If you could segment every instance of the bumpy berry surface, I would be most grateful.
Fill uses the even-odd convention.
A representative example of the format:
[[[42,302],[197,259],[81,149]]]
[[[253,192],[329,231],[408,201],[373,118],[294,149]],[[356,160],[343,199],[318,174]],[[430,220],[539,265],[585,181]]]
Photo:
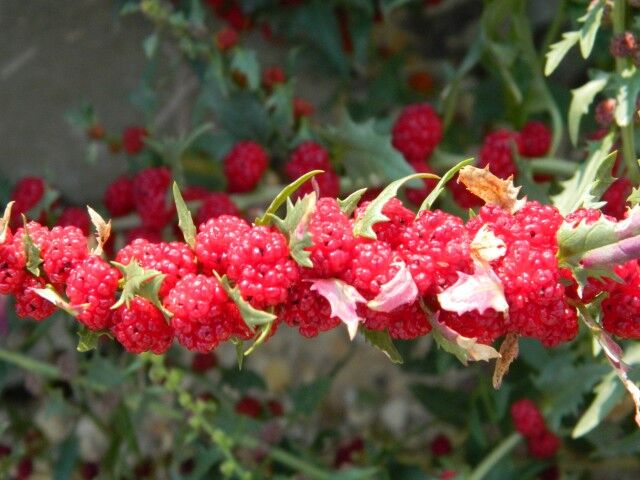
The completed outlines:
[[[512,175],[516,175],[516,167],[512,157],[512,143],[517,142],[518,136],[516,133],[504,129],[500,129],[487,135],[479,152],[479,157],[478,166],[481,167],[489,166],[490,171],[495,175],[501,178],[507,178]]]
[[[338,197],[340,193],[340,183],[338,175],[335,173],[329,159],[329,154],[323,146],[313,141],[306,141],[301,144],[293,151],[289,160],[285,166],[285,172],[290,180],[294,180],[308,172],[314,170],[323,170],[325,173],[317,175],[314,178],[318,185],[321,196],[332,197]],[[299,188],[294,196],[301,196],[313,190],[313,185],[311,181],[308,181]]]
[[[137,354],[150,351],[156,354],[161,354],[167,351],[173,340],[173,329],[158,308],[153,305],[149,300],[135,296],[128,305],[123,305],[118,308],[113,315],[114,323],[112,330],[115,337],[128,352]]]
[[[49,245],[43,257],[43,267],[50,281],[55,284],[61,284],[65,283],[71,269],[88,256],[87,239],[83,232],[78,227],[61,227],[57,226],[52,229],[49,235]]]
[[[143,225],[152,228],[160,228],[166,225],[170,221],[173,214],[173,208],[168,205],[167,193],[171,180],[171,174],[168,168],[164,167],[150,167],[139,172],[134,178],[132,182],[132,192],[135,208],[142,220]]]
[[[403,305],[388,313],[380,312],[369,310],[364,307],[358,311],[363,315],[365,327],[374,330],[387,330],[393,339],[408,340],[414,339],[425,335],[430,332],[431,326],[426,315],[422,310],[417,302],[412,304]]]
[[[133,186],[132,181],[128,176],[124,175],[118,178],[109,185],[106,190],[103,197],[103,201],[111,216],[115,217],[125,215],[133,211],[135,207],[133,195]]]
[[[231,242],[250,229],[249,225],[245,220],[234,216],[223,215],[217,218],[212,219],[199,226],[196,241],[195,251],[198,260],[202,266],[202,270],[209,275],[214,270],[221,275],[225,274],[227,269],[227,258]]]
[[[44,280],[40,277],[36,277],[28,275],[15,293],[15,310],[17,315],[21,318],[29,317],[37,321],[41,321],[53,314],[56,309],[55,305],[44,299],[33,290],[45,288],[46,284]]]
[[[407,161],[413,164],[418,164],[426,160],[440,142],[443,134],[441,120],[434,109],[428,104],[415,104],[404,108],[394,125],[392,129],[392,143],[395,148],[403,154]]]
[[[122,134],[122,146],[126,153],[133,155],[138,153],[144,149],[144,140],[148,133],[144,127],[136,126],[131,126],[126,128],[125,128]]]
[[[640,294],[640,288],[639,284],[640,276],[636,274],[631,281],[623,284],[618,284],[609,295],[602,303],[603,319],[603,326],[605,330],[621,338],[634,339],[640,339]]]
[[[384,206],[382,210],[383,215],[387,217],[390,221],[381,222],[374,225],[373,229],[377,239],[386,242],[395,249],[401,241],[402,234],[407,227],[413,223],[415,214],[404,206],[400,200],[396,198],[391,198]],[[356,219],[361,218],[370,204],[367,200],[361,204],[356,210],[354,214]]]
[[[25,257],[23,248],[14,244],[12,240],[10,232],[7,232],[7,237],[4,244],[0,244],[0,295],[7,295],[15,292],[21,285],[25,278]]]
[[[111,326],[113,312],[111,308],[115,302],[118,283],[121,276],[119,271],[100,258],[92,255],[85,259],[71,270],[66,283],[66,294],[72,306],[79,311],[77,319],[91,330],[101,330]]]
[[[270,228],[257,226],[241,233],[238,238],[231,243],[228,254],[228,264],[227,273],[230,278],[235,281],[243,297],[257,308],[277,305],[286,301],[289,287],[298,279],[299,275],[298,265],[289,256],[289,250],[286,238],[279,232]]]
[[[173,315],[171,322],[178,342],[187,349],[202,353],[206,353],[214,349],[220,343],[229,339],[237,328],[236,323],[240,321],[239,317],[233,314],[228,297],[216,279],[210,276],[189,274],[179,281],[165,298],[163,304]]]
[[[624,177],[620,177],[606,190],[602,197],[602,200],[607,202],[605,206],[601,208],[603,213],[619,220],[624,218],[627,210],[627,205],[626,201],[631,193],[633,186],[630,180]]]
[[[236,193],[247,192],[253,190],[261,178],[268,166],[268,158],[267,153],[262,146],[252,141],[244,141],[236,144],[225,158],[223,167],[225,175],[227,179],[227,188],[229,192]]]
[[[456,281],[458,276],[458,272],[469,272],[471,268],[470,247],[470,240],[469,235],[462,221],[458,218],[444,212],[438,210],[434,211],[423,211],[417,216],[412,224],[402,231],[399,249],[400,254],[407,265],[421,294],[429,293],[438,293]]]
[[[327,300],[314,291],[309,290],[310,283],[306,285],[304,282],[295,286],[290,290],[288,301],[280,307],[279,316],[287,325],[298,328],[301,335],[308,338],[316,336],[319,332],[327,331],[336,327],[341,323],[339,317],[331,317],[331,308]]]
[[[476,338],[479,343],[490,345],[497,339],[506,333],[503,314],[490,309],[481,314],[476,311],[468,312],[460,315],[453,312],[441,311],[439,317],[439,321],[443,323],[455,331],[464,336],[470,338]]]
[[[351,253],[356,242],[352,232],[353,228],[352,222],[341,210],[335,199],[326,197],[318,200],[315,210],[310,219],[308,230],[312,238],[313,245],[307,249],[310,253],[310,258],[313,264],[313,269],[302,268],[302,274],[308,276],[316,278],[332,277],[338,275],[345,269],[351,258]]]
[[[510,410],[511,416],[515,429],[526,438],[541,435],[546,429],[545,421],[540,411],[535,403],[528,399],[522,399],[513,403]]]
[[[26,226],[26,230],[34,245],[40,250],[41,258],[44,256],[49,246],[50,240],[49,241],[50,230],[45,226],[43,226],[37,222],[30,221]],[[20,227],[15,233],[13,237],[13,242],[16,248],[23,249],[24,247],[24,235],[25,227]]]
[[[59,216],[56,223],[57,226],[71,226],[79,228],[85,236],[89,236],[91,226],[90,219],[85,209],[78,207],[66,207]]]
[[[541,157],[547,154],[550,148],[552,139],[552,132],[543,122],[535,121],[529,121],[523,128],[517,138],[518,144],[518,149],[520,154],[527,157]]]
[[[540,459],[546,459],[554,456],[557,452],[560,446],[560,440],[553,432],[546,430],[539,435],[527,438],[527,444],[529,452],[531,456]]]
[[[374,241],[362,240],[354,246],[351,262],[343,273],[343,280],[357,289],[361,294],[367,298],[374,298],[380,291],[381,287],[393,278],[399,270],[398,263],[401,259],[387,243],[379,240]]]
[[[196,215],[196,223],[199,225],[211,219],[216,218],[222,215],[240,216],[240,212],[229,196],[222,192],[211,192],[205,197]]]

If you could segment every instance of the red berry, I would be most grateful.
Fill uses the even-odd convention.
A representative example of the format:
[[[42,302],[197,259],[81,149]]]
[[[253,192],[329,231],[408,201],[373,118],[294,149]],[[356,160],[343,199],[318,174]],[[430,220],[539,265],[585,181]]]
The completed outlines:
[[[192,360],[191,366],[191,370],[198,373],[204,373],[218,366],[218,360],[216,355],[213,351],[209,353],[196,353]]]
[[[526,438],[538,436],[546,431],[546,426],[545,421],[540,411],[534,402],[526,398],[517,401],[513,403],[510,410],[511,416],[515,429]]]
[[[428,95],[432,92],[434,85],[434,80],[432,76],[426,71],[419,71],[411,74],[407,80],[409,87],[413,90],[424,95]]]
[[[272,90],[277,84],[281,84],[286,81],[286,77],[284,72],[281,67],[276,66],[272,66],[265,69],[263,73],[262,79],[262,83],[265,89]]]
[[[229,339],[237,328],[236,324],[241,320],[234,310],[223,288],[215,278],[203,275],[190,274],[179,280],[163,301],[164,305],[173,314],[171,321],[178,342],[187,349],[207,354],[221,343]]]
[[[638,285],[638,276],[636,270],[636,275],[629,281],[622,284],[618,284],[609,295],[602,303],[603,319],[603,326],[606,331],[621,338],[632,339],[640,339],[640,323],[638,320],[640,313],[640,288]]]
[[[450,441],[448,437],[443,434],[438,434],[432,441],[430,447],[432,454],[437,457],[449,455],[453,449]]]
[[[612,36],[610,44],[610,52],[612,56],[621,58],[633,56],[638,51],[638,43],[634,33],[630,31],[626,31]]]
[[[548,127],[543,122],[535,121],[529,121],[523,128],[517,138],[518,144],[518,149],[520,154],[527,157],[541,157],[548,153],[551,145],[552,137],[552,133]]]
[[[119,177],[110,184],[105,191],[103,200],[106,207],[110,214],[115,217],[125,215],[133,211],[135,207],[133,195],[133,185],[131,180],[128,176],[124,175]]]
[[[426,160],[441,141],[443,133],[441,120],[434,109],[430,105],[426,104],[416,104],[405,107],[396,121],[392,129],[392,143],[395,148],[403,154],[407,161],[413,164],[420,164]]]
[[[601,200],[606,201],[606,205],[602,209],[603,213],[619,220],[624,219],[627,209],[627,199],[631,193],[633,188],[631,181],[624,177],[620,177],[605,191]]]
[[[99,472],[99,468],[98,464],[91,462],[86,462],[82,464],[81,471],[81,475],[83,480],[92,480],[98,476]]]
[[[13,242],[9,231],[5,243],[0,244],[0,295],[6,295],[11,294],[18,290],[25,278],[25,257],[23,247],[17,245]]]
[[[418,303],[402,305],[389,313],[371,311],[362,307],[359,311],[364,318],[364,326],[373,330],[388,330],[390,335],[393,339],[410,340],[427,334],[431,330],[431,326],[425,314]]]
[[[603,129],[608,129],[614,120],[614,116],[617,103],[615,98],[609,98],[599,102],[595,108],[595,120]]]
[[[114,312],[112,331],[117,341],[121,343],[128,352],[137,354],[149,351],[159,355],[167,351],[173,340],[173,330],[160,310],[147,299],[135,296],[128,305],[122,305]]]
[[[16,480],[26,480],[30,478],[33,473],[34,468],[33,467],[33,462],[31,458],[27,457],[23,457],[19,462],[17,467],[16,474]]]
[[[58,218],[56,225],[61,226],[73,226],[79,228],[86,237],[90,234],[91,224],[89,216],[84,208],[76,207],[66,207],[62,212]]]
[[[112,323],[112,307],[116,300],[115,298],[121,276],[119,271],[97,256],[91,255],[77,265],[71,270],[66,283],[66,294],[71,304],[79,311],[77,318],[84,325],[91,330],[100,330],[110,327]]]
[[[236,403],[235,408],[236,413],[246,416],[254,418],[258,418],[262,412],[262,407],[259,401],[252,397],[248,396],[244,396]]]
[[[284,168],[286,174],[290,180],[294,180],[313,170],[323,170],[325,173],[317,175],[313,177],[318,184],[320,196],[333,197],[338,197],[340,193],[340,184],[339,177],[335,173],[329,159],[329,153],[324,147],[317,143],[312,141],[306,141],[301,144],[293,151],[289,160]],[[297,197],[309,193],[314,189],[311,181],[307,181],[303,186],[298,189],[295,196]]]
[[[373,229],[377,239],[386,242],[395,249],[401,241],[401,236],[405,229],[414,222],[415,214],[405,207],[400,200],[394,197],[385,204],[382,210],[383,215],[387,217],[390,221],[381,222],[374,225]],[[370,202],[366,201],[359,206],[354,213],[356,219],[361,218],[364,214]]]
[[[218,31],[215,36],[215,42],[217,47],[220,51],[225,52],[236,46],[238,42],[238,34],[236,30],[228,26]]]
[[[294,97],[293,104],[293,111],[295,119],[299,119],[303,117],[307,117],[312,116],[315,112],[315,107],[309,102],[299,97]]]
[[[171,220],[174,211],[173,207],[169,205],[167,196],[169,187],[171,182],[171,173],[169,169],[165,167],[150,167],[139,172],[134,178],[132,182],[132,192],[135,208],[142,220],[144,226],[154,228],[162,228]]]
[[[260,180],[267,168],[269,161],[267,153],[262,146],[252,141],[244,141],[236,144],[226,156],[224,160],[224,172],[227,179],[227,188],[230,193],[238,193],[247,192],[253,190]]]
[[[268,400],[267,403],[267,407],[272,416],[276,417],[280,417],[284,415],[284,408],[282,404],[278,401],[276,400]]]
[[[122,135],[122,146],[127,154],[134,155],[142,151],[145,145],[144,140],[148,135],[147,131],[144,127],[138,126],[131,126],[124,129]]]
[[[529,452],[531,456],[540,459],[546,459],[554,456],[557,452],[560,446],[560,440],[553,432],[546,430],[539,434],[539,435],[527,438],[527,444]]]
[[[21,227],[14,233],[13,240],[14,246],[19,249],[24,249],[24,232],[25,228],[34,245],[39,248],[41,259],[44,255],[49,247],[49,238],[50,232],[48,228],[40,224],[41,223],[30,221],[32,222],[27,223],[26,227]]]
[[[17,182],[12,192],[11,199],[15,202],[12,209],[12,225],[17,225],[22,222],[20,218],[21,214],[26,214],[40,202],[44,195],[45,191],[45,182],[43,178],[39,177],[24,177]]]
[[[298,327],[300,334],[305,337],[310,338],[317,335],[321,332],[330,330],[336,327],[340,324],[340,318],[331,316],[331,308],[328,301],[316,292],[309,290],[309,284],[303,282],[296,285],[290,290],[287,302],[281,306],[278,315],[286,324],[292,327]]]
[[[490,309],[481,314],[475,310],[459,315],[453,312],[441,311],[438,320],[463,336],[470,338],[476,338],[479,343],[490,345],[498,338],[506,333],[506,328],[504,322],[503,314]]]
[[[55,305],[44,299],[33,290],[45,288],[46,284],[44,280],[40,277],[35,277],[29,274],[15,293],[15,310],[17,315],[21,318],[29,317],[37,321],[41,321],[53,314],[56,309]]]
[[[478,167],[483,167],[488,166],[492,173],[501,178],[506,178],[517,173],[515,164],[512,157],[512,144],[518,142],[518,134],[504,129],[500,129],[486,136],[479,153]]]
[[[219,217],[223,215],[239,216],[240,212],[237,207],[229,196],[222,192],[212,192],[214,193],[209,193],[203,201],[196,215],[196,223],[199,225],[211,219]]]
[[[355,245],[350,263],[342,275],[344,281],[353,286],[365,297],[369,299],[375,297],[380,291],[382,286],[392,279],[398,271],[398,263],[400,259],[396,252],[386,242],[380,241],[362,241]]]
[[[225,274],[227,269],[227,257],[229,253],[231,243],[243,233],[250,229],[249,224],[244,220],[238,217],[225,215],[209,220],[205,223],[200,225],[196,237],[196,241],[195,252],[198,260],[202,265],[204,273],[211,274],[213,270],[221,275]]]
[[[79,228],[71,226],[67,227],[56,226],[51,231],[49,235],[49,244],[43,256],[43,267],[50,281],[55,284],[64,284],[72,268],[86,258],[88,254],[87,238]]]
[[[298,265],[289,257],[288,241],[280,232],[267,227],[255,226],[250,229],[240,233],[239,237],[231,243],[228,255],[228,262],[227,275],[237,284],[243,297],[254,306],[259,308],[269,306],[273,306],[286,302],[288,289],[299,277]]]

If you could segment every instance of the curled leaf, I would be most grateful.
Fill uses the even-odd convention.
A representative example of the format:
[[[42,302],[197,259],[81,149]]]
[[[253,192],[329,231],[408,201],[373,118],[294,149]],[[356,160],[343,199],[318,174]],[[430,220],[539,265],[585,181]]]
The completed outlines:
[[[346,325],[351,341],[355,338],[360,320],[357,311],[357,303],[366,303],[366,299],[358,292],[356,288],[338,279],[319,279],[312,281],[311,290],[316,291],[329,302],[331,309],[331,315],[340,319]]]
[[[111,219],[107,222],[93,209],[91,207],[87,206],[88,213],[92,223],[96,229],[96,233],[95,235],[97,243],[96,247],[92,250],[92,254],[97,255],[102,255],[104,246],[108,240],[111,233]]]
[[[469,191],[484,200],[487,205],[496,205],[511,213],[515,213],[525,204],[526,200],[517,198],[521,188],[513,186],[513,177],[504,180],[491,173],[487,166],[483,169],[468,165],[459,170],[458,182],[464,184]]]
[[[6,239],[10,221],[12,208],[15,202],[11,200],[6,206],[2,218],[0,218],[0,245],[4,243]]]
[[[421,211],[430,209],[444,189],[446,185],[455,175],[458,171],[467,166],[472,164],[474,160],[472,157],[468,159],[464,160],[448,170],[440,179],[433,190],[431,192],[425,199],[421,205],[418,211]]]
[[[87,352],[93,350],[97,348],[100,337],[105,336],[109,338],[113,338],[112,334],[108,331],[93,331],[83,327],[77,332],[79,338],[77,348],[77,352]]]
[[[313,170],[303,175],[282,189],[282,190],[274,199],[263,215],[254,221],[256,225],[269,225],[270,221],[278,210],[295,191],[303,184],[314,176],[325,172],[322,170]]]
[[[277,317],[271,313],[260,310],[255,308],[242,297],[238,287],[232,287],[226,275],[220,277],[214,270],[213,273],[229,297],[236,305],[246,325],[253,330],[258,326],[266,325],[273,322]]]
[[[403,359],[393,343],[388,331],[372,330],[364,328],[362,330],[366,341],[377,348],[388,357],[391,362],[398,364],[403,364]]]
[[[490,266],[484,262],[474,261],[474,273],[471,275],[461,272],[456,283],[437,295],[441,308],[447,311],[455,312],[460,315],[470,311],[476,310],[481,314],[488,309],[492,309],[498,312],[507,312],[508,306],[501,281]]]
[[[129,306],[130,302],[136,295],[147,299],[155,306],[162,311],[165,317],[170,317],[171,313],[165,309],[159,297],[159,291],[166,275],[154,269],[145,269],[138,264],[134,259],[129,264],[125,265],[115,262],[111,262],[114,266],[120,270],[123,276],[122,294],[116,303],[110,308],[114,310],[123,305]]]
[[[494,389],[499,389],[501,386],[503,377],[507,374],[511,364],[517,357],[519,353],[519,335],[516,333],[508,333],[505,337],[499,349],[500,356],[496,362],[492,381]]]
[[[367,188],[363,188],[354,192],[344,199],[337,199],[338,204],[341,210],[345,215],[350,216],[355,210],[362,197],[366,192]]]
[[[317,199],[317,195],[315,191],[297,200],[294,205],[290,198],[286,199],[287,210],[284,220],[272,214],[268,215],[279,229],[286,235],[289,241],[289,247],[291,256],[299,265],[309,268],[313,267],[310,257],[310,252],[305,249],[313,245],[311,236],[308,230],[308,226],[311,216],[315,210]]]
[[[418,295],[418,289],[409,270],[404,262],[398,262],[399,269],[392,279],[382,285],[380,291],[376,297],[367,303],[369,309],[382,312],[390,312],[403,305],[413,303]]]
[[[196,227],[193,221],[191,213],[185,203],[179,188],[177,182],[173,182],[173,194],[178,217],[178,225],[183,234],[185,241],[192,249],[195,247]]]
[[[490,262],[504,256],[506,252],[506,243],[495,235],[488,224],[484,224],[476,234],[470,245],[471,249],[471,255],[478,260],[486,262]]]

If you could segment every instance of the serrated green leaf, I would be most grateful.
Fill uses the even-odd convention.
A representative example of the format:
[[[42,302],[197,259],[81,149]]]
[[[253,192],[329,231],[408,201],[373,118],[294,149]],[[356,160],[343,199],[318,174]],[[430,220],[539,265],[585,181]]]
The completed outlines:
[[[263,344],[268,337],[272,330],[274,322],[273,321],[260,326],[260,332],[257,339],[254,342],[244,353],[244,357],[250,355],[258,347]]]
[[[615,83],[617,91],[616,98],[615,119],[617,124],[622,127],[629,125],[635,118],[637,111],[636,104],[640,90],[640,70],[634,67],[629,67],[615,77]]]
[[[609,75],[601,72],[599,72],[594,79],[580,87],[572,90],[572,98],[569,109],[568,118],[568,128],[571,141],[573,145],[577,144],[582,116],[587,113],[596,95],[604,89],[609,80]]]
[[[184,240],[192,249],[195,248],[196,231],[196,227],[193,221],[191,213],[186,205],[179,188],[177,182],[174,182],[173,187],[173,194],[178,217],[178,225],[183,234]]]
[[[243,299],[238,287],[232,287],[226,275],[221,277],[214,271],[213,273],[227,294],[236,305],[246,325],[253,330],[258,326],[264,325],[273,322],[277,317],[271,313],[257,309],[250,305],[247,301]]]
[[[79,338],[77,348],[77,352],[87,352],[96,349],[98,345],[99,340],[103,335],[108,337],[113,338],[109,331],[93,331],[83,327],[78,330],[77,334]]]
[[[366,192],[367,188],[363,188],[356,191],[351,194],[343,200],[341,199],[337,199],[338,204],[341,210],[345,215],[350,216],[354,212],[358,205],[362,197]]]
[[[346,111],[342,111],[337,124],[326,128],[321,134],[330,147],[334,158],[341,162],[347,171],[347,175],[354,180],[362,180],[372,184],[379,184],[412,174],[414,170],[405,160],[399,152],[393,148],[389,133],[382,134],[376,131],[373,119],[362,123],[356,123],[351,119]],[[416,182],[416,188],[421,187]]]
[[[548,52],[546,54],[546,62],[544,72],[545,76],[551,75],[571,48],[580,40],[580,31],[571,31],[563,33],[562,40],[551,45]]]
[[[264,214],[255,221],[255,225],[269,225],[271,220],[274,218],[278,210],[297,189],[307,181],[317,174],[324,173],[322,170],[313,170],[300,177],[282,189],[280,193],[276,196],[267,209]]]
[[[427,173],[416,173],[392,182],[368,205],[363,214],[355,220],[353,230],[354,236],[360,236],[372,239],[377,239],[376,235],[372,227],[379,222],[390,221],[382,212],[383,208],[390,199],[396,196],[399,189],[403,184],[413,180],[427,178],[439,178],[435,175]]]
[[[166,314],[158,295],[159,288],[166,275],[156,270],[150,269],[145,269],[138,264],[136,260],[132,260],[128,265],[124,265],[117,262],[110,262],[123,273],[123,283],[121,296],[111,309],[116,309],[124,304],[128,306],[131,300],[137,295],[145,298],[152,302],[155,306],[162,307],[162,311]]]
[[[311,247],[313,243],[311,236],[308,230],[308,224],[312,215],[315,210],[317,197],[316,192],[305,195],[302,199],[296,200],[295,204],[287,197],[287,210],[284,220],[274,215],[270,215],[277,227],[287,236],[289,245],[290,254],[295,261],[302,267],[312,268],[313,264],[310,258],[310,252],[305,249]]]
[[[611,175],[612,168],[615,161],[616,153],[609,153],[613,143],[613,135],[611,134],[597,142],[589,143],[589,157],[577,167],[576,172],[571,179],[561,182],[562,192],[552,197],[552,201],[562,215],[566,215],[580,208],[598,208],[605,204],[598,201],[606,190],[614,181]]]
[[[378,349],[388,357],[391,362],[398,364],[403,364],[403,359],[393,343],[388,331],[376,331],[361,327],[364,336],[366,341]]]
[[[474,160],[473,157],[460,162],[450,169],[441,177],[436,186],[422,203],[418,211],[421,212],[421,211],[430,209],[445,188],[446,184],[453,178],[458,171],[468,165],[472,164]]]
[[[580,36],[580,49],[583,58],[588,58],[593,48],[598,30],[601,24],[602,19],[605,7],[605,0],[598,0],[597,2],[590,4],[586,14],[578,20],[583,24],[579,32]]]
[[[40,275],[40,269],[39,267],[42,262],[40,249],[35,245],[29,234],[26,219],[23,214],[24,232],[22,240],[26,258],[26,269],[32,274],[37,277]]]
[[[231,60],[231,69],[238,71],[245,75],[247,79],[248,85],[251,90],[256,90],[260,85],[260,65],[255,50],[236,47],[234,50],[233,56]]]

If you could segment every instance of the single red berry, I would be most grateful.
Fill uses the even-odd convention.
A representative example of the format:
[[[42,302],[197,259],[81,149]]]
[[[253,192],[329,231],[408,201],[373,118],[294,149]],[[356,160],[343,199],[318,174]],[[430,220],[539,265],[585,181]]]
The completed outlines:
[[[309,338],[316,336],[321,332],[330,330],[336,327],[341,323],[339,318],[332,316],[331,308],[329,302],[323,297],[314,291],[309,290],[309,285],[303,282],[295,285],[290,291],[288,301],[281,306],[278,312],[278,317],[291,327],[298,327],[300,335]]]
[[[309,102],[299,97],[294,97],[293,104],[293,108],[294,118],[299,120],[304,117],[312,116],[315,112],[315,107]]]
[[[8,295],[17,291],[20,287],[24,280],[26,275],[25,270],[25,257],[24,250],[21,245],[17,245],[13,242],[9,231],[5,243],[0,244],[0,295]]]
[[[114,312],[112,331],[117,341],[121,343],[128,352],[137,354],[150,351],[158,355],[165,353],[169,348],[173,340],[173,329],[160,310],[147,299],[136,296],[126,305],[121,306]]]
[[[246,30],[250,28],[251,24],[251,18],[244,13],[239,5],[233,3],[223,15],[221,15],[224,20],[228,22],[230,26],[239,31]]]
[[[262,84],[264,88],[268,90],[272,90],[276,85],[284,83],[286,81],[286,77],[284,72],[281,67],[276,66],[272,66],[265,69],[262,76]]]
[[[260,180],[267,168],[269,161],[267,153],[262,146],[252,141],[244,141],[236,144],[226,156],[224,160],[224,172],[227,179],[227,188],[230,193],[238,193],[247,192],[253,190]]]
[[[12,208],[12,225],[17,226],[22,222],[21,218],[21,214],[26,214],[32,209],[37,206],[44,196],[46,186],[43,178],[39,177],[24,177],[17,182],[12,192],[11,199],[15,202]]]
[[[518,144],[518,149],[520,154],[526,157],[541,157],[547,154],[551,146],[552,136],[552,132],[543,122],[537,121],[529,121],[523,128],[517,138]]]
[[[532,400],[524,398],[513,403],[510,410],[512,421],[517,432],[527,438],[541,435],[546,429],[545,421],[540,411],[537,406]]]
[[[15,310],[17,315],[21,318],[29,317],[37,321],[41,321],[53,314],[56,309],[55,305],[46,300],[36,293],[33,289],[44,289],[47,283],[40,277],[35,277],[29,274],[15,293]]]
[[[306,141],[297,146],[284,168],[286,174],[290,180],[294,180],[313,170],[323,170],[325,173],[317,175],[313,177],[317,183],[319,188],[320,196],[337,198],[340,193],[340,181],[338,176],[334,171],[329,159],[329,153],[323,146],[313,141]],[[296,191],[295,197],[299,197],[311,192],[313,189],[312,181],[308,181]]]
[[[224,215],[210,220],[198,227],[198,233],[196,236],[196,241],[195,252],[198,260],[201,264],[204,273],[209,274],[214,270],[221,275],[225,274],[227,269],[227,258],[230,251],[230,244],[243,233],[250,229],[249,224],[244,220],[235,216]]]
[[[512,157],[512,145],[518,142],[518,134],[505,129],[499,129],[487,135],[484,139],[483,144],[479,152],[479,157],[478,166],[481,167],[489,166],[490,171],[495,175],[501,178],[507,178],[512,175],[516,175],[516,167]]]
[[[88,256],[88,251],[87,238],[79,228],[71,226],[65,227],[56,226],[50,231],[48,247],[43,255],[43,264],[44,270],[51,282],[55,284],[64,284],[72,268],[83,260]]]
[[[545,430],[538,435],[527,438],[527,444],[530,455],[535,458],[542,459],[546,459],[554,456],[557,452],[560,446],[560,440],[552,431]]]
[[[640,314],[640,288],[638,285],[638,275],[636,274],[632,281],[619,284],[610,292],[608,297],[602,302],[603,320],[603,326],[606,331],[621,338],[630,339],[640,339],[640,322],[637,321]]]
[[[232,27],[226,26],[216,33],[215,38],[215,42],[217,47],[220,51],[225,52],[231,49],[237,45],[238,41],[238,32],[234,29]]]
[[[268,400],[266,404],[267,408],[272,416],[276,417],[280,417],[284,415],[284,408],[282,404],[282,403],[277,400],[271,399],[272,400]]]
[[[614,121],[615,110],[617,105],[616,99],[612,98],[608,98],[601,101],[596,105],[595,110],[595,120],[598,125],[604,129],[608,129]]]
[[[415,216],[413,212],[405,207],[399,199],[395,197],[386,202],[382,210],[382,214],[390,220],[378,223],[373,226],[373,230],[378,240],[386,242],[395,249],[400,244],[402,234],[407,227],[413,223]],[[355,219],[362,218],[371,202],[366,201],[356,208],[354,215]]]
[[[248,396],[244,396],[236,403],[235,408],[236,413],[253,418],[257,418],[261,415],[262,411],[262,406],[258,400],[252,397]]]
[[[442,122],[436,112],[430,105],[426,104],[416,104],[405,107],[396,121],[392,129],[392,143],[395,148],[403,154],[407,161],[413,164],[419,164],[427,160],[427,159],[442,139],[443,132],[442,127]]]
[[[81,471],[81,475],[83,480],[92,480],[98,476],[99,472],[99,467],[97,463],[90,462],[86,462],[82,464]]]
[[[66,293],[72,306],[78,310],[77,319],[91,330],[100,330],[110,327],[112,323],[112,307],[116,300],[115,296],[118,289],[118,284],[121,277],[120,271],[110,265],[99,257],[91,255],[77,265],[71,270],[66,283]]]
[[[278,231],[267,227],[255,226],[250,229],[240,233],[239,237],[231,243],[227,259],[228,263],[227,274],[238,286],[243,297],[253,305],[258,308],[277,305],[286,302],[289,287],[299,278],[298,264],[289,257],[289,249],[287,239]]]
[[[620,220],[624,219],[627,211],[627,199],[631,193],[633,188],[632,182],[625,177],[621,177],[614,181],[612,185],[606,190],[602,197],[602,201],[606,201],[606,205],[602,207],[602,212],[605,214]]]
[[[629,31],[626,31],[621,33],[613,35],[610,42],[610,52],[612,56],[621,58],[633,56],[638,49],[638,42],[633,32]]]
[[[105,206],[110,214],[115,217],[125,215],[133,211],[135,207],[133,192],[133,185],[131,180],[128,176],[124,175],[119,177],[110,184],[105,191],[103,199]]]
[[[15,247],[24,251],[25,229],[32,242],[40,251],[40,255],[41,259],[45,255],[50,243],[49,237],[50,233],[49,229],[37,222],[32,221],[27,223],[26,227],[21,227],[17,229],[13,237],[13,242]]]
[[[191,364],[191,370],[198,373],[204,373],[208,371],[217,367],[218,363],[218,359],[214,351],[209,353],[196,353],[193,358]]]
[[[86,237],[90,234],[91,224],[87,211],[84,208],[71,206],[64,208],[57,220],[56,225],[59,226],[73,226],[79,228]]]
[[[430,448],[432,454],[437,457],[449,455],[453,449],[450,441],[448,437],[443,434],[439,434],[431,441]]]
[[[124,129],[122,135],[122,146],[127,154],[134,155],[142,151],[145,145],[144,140],[148,135],[147,131],[144,127],[138,126],[131,126]]]
[[[171,171],[166,167],[150,167],[141,171],[133,178],[132,185],[132,192],[135,208],[142,220],[144,226],[154,228],[163,228],[171,219],[174,212],[173,206],[169,204],[168,197],[168,191],[171,181]]]
[[[350,263],[342,274],[342,279],[357,289],[365,298],[369,299],[375,297],[380,291],[382,286],[388,282],[395,276],[399,269],[398,263],[400,259],[399,255],[385,242],[377,240],[373,241],[363,240],[356,244],[353,251]]]
[[[219,217],[223,215],[239,216],[240,212],[237,207],[229,196],[222,192],[211,192],[213,193],[208,193],[197,212],[196,218],[196,222],[198,225],[202,224],[211,219]]]

